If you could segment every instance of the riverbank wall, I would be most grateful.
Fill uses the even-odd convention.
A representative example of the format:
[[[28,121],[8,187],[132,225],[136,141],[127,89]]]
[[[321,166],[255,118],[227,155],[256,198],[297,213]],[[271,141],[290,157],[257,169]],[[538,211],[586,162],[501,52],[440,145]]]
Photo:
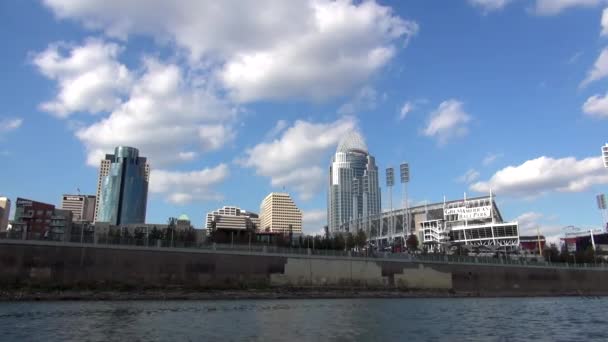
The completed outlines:
[[[128,246],[94,245],[33,241],[0,240],[0,289],[8,290],[21,288],[56,289],[152,289],[175,288],[205,291],[210,290],[256,289],[284,291],[288,289],[307,289],[335,291],[342,289],[349,291],[426,291],[430,293],[463,296],[534,296],[563,295],[608,295],[608,268],[595,267],[583,268],[570,268],[546,266],[489,264],[473,262],[433,262],[410,259],[347,257],[269,253],[244,251],[219,251],[199,249],[155,248]]]

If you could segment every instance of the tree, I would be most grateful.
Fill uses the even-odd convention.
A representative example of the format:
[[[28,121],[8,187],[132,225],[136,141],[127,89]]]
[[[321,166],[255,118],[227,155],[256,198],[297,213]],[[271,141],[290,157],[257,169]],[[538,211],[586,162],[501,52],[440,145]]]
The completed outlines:
[[[352,233],[350,232],[347,233],[346,242],[346,249],[349,250],[353,249],[355,246],[356,245],[354,237]]]
[[[408,249],[408,250],[413,251],[418,249],[419,242],[417,236],[414,234],[410,234],[406,241],[406,245]]]
[[[559,261],[560,257],[560,254],[558,249],[556,245],[555,244],[551,244],[550,248],[543,251],[543,253],[545,260],[551,262],[555,262]]]
[[[366,233],[361,229],[357,231],[357,232],[354,239],[355,239],[355,244],[358,248],[362,248],[366,245],[367,239]]]

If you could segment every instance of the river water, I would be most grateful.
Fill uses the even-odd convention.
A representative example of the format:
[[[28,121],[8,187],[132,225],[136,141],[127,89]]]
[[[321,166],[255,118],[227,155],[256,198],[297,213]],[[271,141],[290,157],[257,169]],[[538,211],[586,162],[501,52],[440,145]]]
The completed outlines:
[[[376,299],[199,301],[31,302],[0,303],[0,340],[5,341],[279,341],[521,341],[608,341],[608,298],[571,298]]]

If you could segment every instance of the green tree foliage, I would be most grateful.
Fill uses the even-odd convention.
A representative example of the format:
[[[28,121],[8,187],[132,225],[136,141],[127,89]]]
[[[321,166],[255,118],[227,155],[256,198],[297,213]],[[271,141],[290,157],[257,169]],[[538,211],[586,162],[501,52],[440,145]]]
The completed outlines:
[[[412,235],[409,235],[406,241],[406,246],[410,251],[414,251],[418,249],[419,243],[417,236],[414,234],[410,234]]]

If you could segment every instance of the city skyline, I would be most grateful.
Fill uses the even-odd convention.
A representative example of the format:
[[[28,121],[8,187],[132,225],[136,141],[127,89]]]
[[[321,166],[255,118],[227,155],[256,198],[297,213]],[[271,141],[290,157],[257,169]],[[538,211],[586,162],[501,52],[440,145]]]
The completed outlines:
[[[211,210],[230,204],[255,212],[266,193],[286,190],[303,211],[304,232],[316,234],[327,221],[327,168],[342,136],[355,128],[363,135],[379,169],[383,209],[389,208],[383,170],[408,161],[413,175],[408,191],[412,204],[461,197],[465,191],[472,196],[494,191],[506,220],[520,220],[521,235],[534,234],[538,225],[547,237],[563,234],[562,226],[600,227],[601,216],[595,205],[595,195],[606,192],[608,173],[603,167],[600,147],[606,142],[605,58],[608,41],[600,1],[512,1],[336,2],[270,2],[265,5],[277,20],[267,26],[243,16],[228,3],[219,6],[221,21],[213,20],[203,2],[185,12],[179,3],[162,8],[152,4],[144,15],[131,12],[130,0],[109,9],[100,1],[88,1],[77,7],[63,0],[35,2],[13,2],[0,5],[1,37],[7,42],[0,84],[0,155],[3,159],[0,194],[14,201],[18,196],[60,206],[62,193],[95,194],[99,161],[119,145],[135,146],[152,164],[147,222],[161,222],[186,212],[197,228]],[[235,33],[225,23],[241,23],[249,29]],[[393,208],[401,207],[399,191],[393,191]],[[242,8],[255,8],[256,2],[242,2]]]

